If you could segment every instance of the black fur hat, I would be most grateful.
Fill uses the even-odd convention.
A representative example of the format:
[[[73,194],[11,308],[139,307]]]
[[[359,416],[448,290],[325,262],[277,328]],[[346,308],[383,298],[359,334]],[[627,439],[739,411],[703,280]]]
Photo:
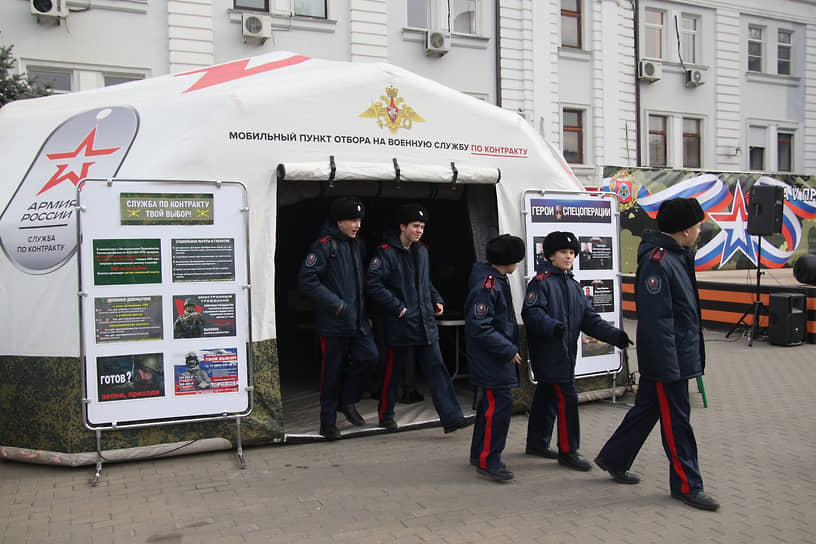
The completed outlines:
[[[699,203],[695,198],[674,198],[661,203],[657,215],[657,220],[658,228],[665,233],[672,234],[685,230],[702,221],[705,217],[705,213]]]
[[[525,257],[525,244],[521,238],[508,234],[503,234],[489,240],[486,245],[486,256],[489,263],[495,265],[508,265],[520,262]]]
[[[365,214],[365,209],[364,205],[359,199],[352,197],[339,197],[332,202],[330,206],[330,216],[333,221],[364,218]]]
[[[423,206],[417,203],[411,203],[407,204],[404,204],[398,207],[395,214],[395,219],[399,225],[407,225],[413,222],[423,222],[427,225],[429,218],[428,210]]]
[[[550,256],[557,251],[563,249],[573,249],[576,255],[578,254],[580,247],[578,240],[573,233],[564,231],[555,231],[548,234],[544,241],[544,257],[549,260]]]

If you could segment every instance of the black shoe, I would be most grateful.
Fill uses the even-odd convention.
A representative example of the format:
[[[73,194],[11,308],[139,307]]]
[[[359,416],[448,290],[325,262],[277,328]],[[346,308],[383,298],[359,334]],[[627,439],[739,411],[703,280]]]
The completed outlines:
[[[412,390],[410,391],[404,391],[400,397],[399,396],[398,402],[404,404],[411,404],[418,403],[424,401],[424,396],[416,390]]]
[[[477,473],[481,476],[487,477],[491,480],[496,481],[506,481],[514,479],[514,474],[510,471],[506,469],[507,468],[503,466],[499,468],[489,468],[485,469],[477,467]]]
[[[393,419],[380,419],[379,422],[379,427],[385,428],[390,431],[396,431],[398,428],[396,421]]]
[[[608,472],[612,477],[615,482],[623,484],[636,484],[640,482],[640,478],[638,475],[625,471],[618,470],[611,468],[599,455],[594,461],[597,466],[601,469]]]
[[[587,471],[591,470],[591,464],[577,452],[573,452],[563,453],[559,452],[558,459],[559,464],[564,465],[579,471]]]
[[[337,440],[341,438],[341,434],[335,425],[321,425],[320,429],[319,434],[323,436],[330,441]]]
[[[470,422],[464,418],[461,418],[449,425],[444,426],[444,433],[446,434],[454,432],[460,429],[468,427],[470,424]]]
[[[557,450],[547,447],[539,447],[527,445],[525,450],[525,454],[529,455],[533,455],[545,458],[552,459],[558,459],[558,454]]]
[[[470,465],[478,467],[479,465],[479,458],[475,458],[471,457],[470,460]],[[504,469],[506,469],[506,465],[502,462],[501,464],[501,468]]]
[[[365,421],[362,416],[358,412],[354,404],[348,404],[342,406],[340,410],[351,424],[357,426],[365,426]]]
[[[721,506],[713,497],[704,492],[685,494],[677,492],[671,492],[672,497],[680,500],[688,505],[702,510],[715,511]]]

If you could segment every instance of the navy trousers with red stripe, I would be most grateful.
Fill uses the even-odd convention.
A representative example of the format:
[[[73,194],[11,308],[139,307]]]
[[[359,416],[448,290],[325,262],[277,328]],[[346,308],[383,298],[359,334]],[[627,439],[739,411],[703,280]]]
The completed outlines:
[[[420,365],[431,392],[433,404],[444,427],[453,424],[464,417],[449,373],[442,357],[438,342],[427,345],[407,346],[397,346],[388,348],[386,366],[378,411],[380,420],[393,419],[395,414],[395,408],[405,365],[416,360]]]
[[[564,453],[577,452],[580,444],[580,430],[577,392],[574,380],[566,383],[549,383],[539,382],[535,391],[528,420],[527,446],[542,449],[548,449],[553,432],[553,427],[556,419],[558,423],[558,451]]]
[[[670,488],[672,492],[685,494],[703,492],[703,483],[698,464],[698,456],[696,443],[690,423],[690,406],[687,380],[672,382],[656,382],[641,377],[634,405],[627,413],[620,425],[602,449],[599,455],[610,468],[624,471],[630,469],[640,449],[657,421],[661,423],[661,435],[664,449],[670,463]]]
[[[512,392],[510,388],[491,389],[487,388],[477,388],[476,409],[477,408],[470,454],[471,459],[478,459],[478,467],[495,469],[502,467],[501,454],[504,449],[512,415]]]
[[[350,337],[320,337],[323,356],[320,390],[321,414],[321,425],[331,426],[336,424],[336,414],[338,407],[359,402],[363,392],[367,386],[369,377],[378,360],[378,352],[372,335],[359,335]]]

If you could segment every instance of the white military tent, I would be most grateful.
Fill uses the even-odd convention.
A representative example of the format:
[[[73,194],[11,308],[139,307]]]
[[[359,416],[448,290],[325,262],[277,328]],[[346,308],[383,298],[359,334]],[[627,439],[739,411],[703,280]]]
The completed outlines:
[[[232,180],[246,185],[249,207],[249,245],[252,298],[251,318],[256,389],[254,410],[245,427],[246,440],[259,443],[281,440],[284,433],[278,378],[279,340],[294,310],[291,278],[280,280],[281,267],[296,268],[328,199],[341,194],[358,194],[383,222],[396,201],[408,199],[442,203],[435,209],[434,230],[468,234],[456,243],[467,248],[467,258],[449,263],[465,276],[488,236],[497,232],[522,233],[521,194],[528,188],[574,191],[582,188],[560,156],[523,118],[392,65],[379,63],[360,64],[313,59],[286,52],[274,52],[199,70],[89,91],[10,103],[0,109],[0,197],[4,210],[0,222],[0,314],[6,317],[0,332],[0,445],[7,456],[26,457],[29,450],[71,453],[94,451],[93,433],[83,425],[77,285],[76,190],[80,179],[181,180]],[[146,445],[232,432],[205,425],[178,425],[113,433],[106,444],[111,448]],[[523,292],[523,276],[516,275],[513,287],[517,299]],[[456,254],[449,236],[436,251]]]

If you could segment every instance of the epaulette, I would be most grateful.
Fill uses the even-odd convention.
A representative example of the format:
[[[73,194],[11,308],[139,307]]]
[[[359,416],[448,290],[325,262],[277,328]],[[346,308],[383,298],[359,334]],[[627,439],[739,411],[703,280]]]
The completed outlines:
[[[541,280],[545,279],[551,275],[551,271],[542,271],[537,274],[536,273],[535,279],[537,280]]]
[[[429,249],[429,245],[421,241],[419,243],[427,249]]]
[[[324,246],[332,240],[332,236],[331,235],[327,235],[322,238],[319,239],[319,243]]]
[[[662,262],[666,255],[666,250],[662,247],[655,247],[652,251],[648,259],[653,262],[660,263]]]
[[[487,291],[491,291],[494,289],[495,283],[495,277],[489,274],[484,277],[482,285],[482,289],[489,290]]]
[[[382,243],[382,244],[378,246],[380,248],[384,250],[387,250],[394,246],[388,243]]]

